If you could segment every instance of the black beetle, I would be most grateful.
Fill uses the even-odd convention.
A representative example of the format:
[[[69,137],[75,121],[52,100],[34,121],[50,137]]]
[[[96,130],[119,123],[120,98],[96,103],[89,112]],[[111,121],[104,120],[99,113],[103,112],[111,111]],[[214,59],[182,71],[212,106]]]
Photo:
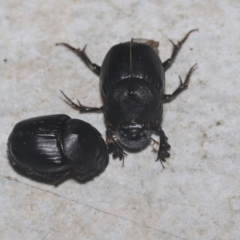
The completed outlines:
[[[173,63],[181,47],[191,33],[199,29],[195,29],[188,32],[182,40],[177,45],[172,42],[173,50],[171,57],[162,63],[157,53],[159,43],[152,40],[142,39],[132,39],[132,41],[118,44],[114,46],[109,50],[104,59],[101,67],[91,62],[85,52],[86,45],[83,50],[74,48],[66,43],[62,43],[56,44],[65,46],[74,52],[96,73],[100,76],[100,84],[104,100],[104,105],[99,108],[82,106],[79,100],[77,105],[62,92],[73,108],[80,110],[80,112],[103,112],[104,114],[107,126],[107,143],[109,148],[113,153],[113,157],[119,157],[121,161],[124,157],[124,153],[121,146],[127,149],[132,150],[142,149],[150,142],[152,133],[157,133],[160,137],[160,143],[157,160],[165,161],[165,158],[171,156],[168,152],[170,146],[167,142],[167,138],[160,125],[163,111],[162,104],[170,101],[187,88],[191,75],[195,68],[196,63],[189,71],[183,83],[180,77],[180,86],[171,94],[164,94],[165,76],[165,72]]]
[[[53,115],[37,117],[22,121],[16,124],[11,133],[8,140],[8,153],[12,164],[19,167],[29,174],[33,174],[49,180],[56,184],[64,180],[66,177],[71,176],[81,181],[84,181],[92,178],[105,169],[108,164],[108,156],[107,147],[99,132],[89,124],[81,120],[73,119],[66,115],[58,114],[60,115]]]

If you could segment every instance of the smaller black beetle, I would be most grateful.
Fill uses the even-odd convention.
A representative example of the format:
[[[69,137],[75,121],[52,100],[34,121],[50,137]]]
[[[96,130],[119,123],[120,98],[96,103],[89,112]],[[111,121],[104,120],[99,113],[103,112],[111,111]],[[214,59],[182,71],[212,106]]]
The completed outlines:
[[[8,142],[8,153],[12,164],[17,166],[27,173],[36,175],[51,181],[55,184],[58,184],[69,176],[71,176],[81,181],[91,179],[106,168],[108,164],[108,154],[106,145],[99,132],[92,126],[90,124],[78,119],[72,119],[66,115],[59,114],[59,115],[42,116],[28,119],[17,123],[9,137]]]
[[[85,46],[83,50],[75,48],[65,43],[56,44],[65,46],[77,54],[93,71],[99,75],[102,94],[104,98],[104,102],[102,107],[87,107],[78,102],[78,105],[73,102],[64,94],[64,95],[73,108],[80,110],[80,112],[103,112],[106,121],[107,129],[106,133],[107,137],[107,142],[110,152],[113,152],[113,158],[118,157],[120,160],[124,158],[125,153],[122,148],[130,150],[140,150],[147,146],[152,139],[155,142],[150,136],[154,133],[159,135],[160,141],[157,159],[162,163],[166,158],[170,156],[169,152],[170,146],[167,141],[167,137],[161,127],[161,123],[163,111],[163,104],[172,100],[179,94],[187,88],[190,78],[195,68],[196,64],[190,68],[184,81],[180,79],[180,83],[177,89],[171,94],[165,94],[164,90],[165,84],[165,73],[174,62],[179,51],[184,43],[192,32],[198,31],[198,29],[193,29],[186,34],[183,39],[176,44],[170,40],[173,46],[172,54],[170,58],[162,62],[158,54],[158,42],[146,39],[132,39],[131,41],[118,44],[110,48],[103,61],[101,67],[96,64],[91,62],[85,52]]]

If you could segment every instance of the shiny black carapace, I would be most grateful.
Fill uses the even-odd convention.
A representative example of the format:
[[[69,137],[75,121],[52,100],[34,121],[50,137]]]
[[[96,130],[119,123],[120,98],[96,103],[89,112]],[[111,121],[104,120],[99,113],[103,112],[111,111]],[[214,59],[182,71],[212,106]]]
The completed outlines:
[[[73,119],[66,115],[60,114],[56,115],[53,115],[37,117],[22,121],[16,124],[11,133],[8,140],[8,152],[11,163],[23,172],[35,176],[51,181],[55,185],[66,179],[67,177],[71,176],[81,181],[85,181],[93,178],[105,169],[108,164],[108,156],[107,147],[99,132],[91,125],[81,120]]]
[[[162,63],[157,53],[159,43],[152,40],[142,39],[133,39],[129,42],[121,43],[114,46],[110,49],[104,59],[101,67],[91,62],[84,50],[76,49],[65,43],[57,44],[65,46],[74,52],[96,73],[100,76],[100,84],[104,100],[104,104],[101,108],[91,107],[87,107],[83,105],[74,103],[64,94],[71,106],[81,112],[103,112],[104,114],[107,126],[107,143],[110,151],[113,152],[113,157],[117,157],[123,159],[125,154],[122,148],[133,150],[140,150],[150,143],[152,133],[160,135],[160,141],[157,160],[163,161],[171,155],[168,152],[170,146],[167,141],[165,134],[161,127],[161,121],[163,110],[162,104],[171,101],[180,93],[187,88],[191,75],[195,68],[196,63],[188,72],[183,83],[180,77],[180,86],[171,94],[164,94],[165,76],[165,72],[173,63],[181,47],[191,33],[198,30],[195,29],[188,32],[182,40],[176,44],[171,41],[173,47],[173,51],[171,57]]]

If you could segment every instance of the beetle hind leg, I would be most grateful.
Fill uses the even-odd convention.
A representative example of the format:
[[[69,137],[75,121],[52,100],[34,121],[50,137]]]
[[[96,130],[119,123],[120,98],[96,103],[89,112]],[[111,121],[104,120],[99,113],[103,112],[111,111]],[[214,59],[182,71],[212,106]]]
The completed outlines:
[[[190,31],[189,31],[181,41],[179,41],[176,45],[172,40],[168,40],[172,43],[173,47],[172,54],[170,58],[163,62],[163,67],[165,72],[168,68],[170,68],[174,61],[175,61],[176,57],[182,46],[188,38],[189,36],[192,32],[198,31],[198,29],[194,29]]]
[[[92,112],[103,112],[103,107],[98,108],[96,107],[88,107],[81,104],[79,100],[78,99],[78,104],[74,103],[71,99],[64,94],[63,91],[60,90],[60,91],[63,95],[65,98],[67,103],[73,108],[81,112],[81,113]]]
[[[82,50],[79,47],[78,49],[73,47],[66,43],[57,43],[56,46],[57,46],[61,45],[66,47],[78,55],[87,66],[91,68],[90,69],[98,75],[100,75],[101,67],[96,64],[91,62],[91,61],[85,52],[86,46],[86,44]]]
[[[179,94],[186,89],[187,89],[189,81],[190,81],[190,78],[193,72],[196,68],[197,64],[196,64],[192,66],[189,71],[186,77],[184,82],[182,82],[182,80],[180,76],[179,75],[180,83],[180,84],[176,90],[171,94],[164,94],[162,98],[162,103],[164,103],[168,102],[172,100]]]

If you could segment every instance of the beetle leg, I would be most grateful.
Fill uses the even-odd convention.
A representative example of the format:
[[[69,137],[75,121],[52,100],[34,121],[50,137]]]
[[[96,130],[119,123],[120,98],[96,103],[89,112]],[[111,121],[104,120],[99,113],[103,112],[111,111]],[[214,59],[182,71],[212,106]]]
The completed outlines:
[[[123,160],[123,164],[122,167],[124,164],[124,155],[127,155],[123,150],[117,143],[114,139],[112,135],[112,129],[108,127],[106,132],[107,138],[106,143],[107,141],[108,149],[109,153],[112,153],[113,154],[113,158],[120,158],[118,159]]]
[[[58,184],[67,179],[70,174],[71,173],[67,172],[66,173],[60,176],[59,176],[53,180],[53,185],[57,186]]]
[[[160,144],[158,152],[158,156],[156,160],[157,161],[159,160],[161,163],[164,169],[164,166],[162,162],[163,162],[167,161],[164,159],[167,158],[171,155],[168,153],[168,149],[169,150],[171,146],[169,145],[167,141],[168,139],[165,134],[163,130],[162,130],[160,126],[156,131],[159,135],[160,137]]]
[[[66,102],[73,108],[80,111],[81,113],[92,112],[103,112],[103,106],[99,108],[95,107],[88,107],[81,104],[79,100],[78,99],[78,104],[74,103],[71,99],[64,94],[63,91],[60,90],[60,91],[66,99]]]
[[[37,172],[33,169],[32,168],[28,168],[27,170],[27,174],[29,175],[33,175],[33,179],[36,175],[36,177],[40,177],[41,178],[46,179],[51,182],[52,182],[52,184],[56,186],[60,183],[67,178],[70,173],[68,172],[64,173],[66,174],[61,175],[51,176],[51,174],[47,175],[48,174],[42,174]]]
[[[162,103],[164,103],[168,102],[172,100],[179,94],[186,89],[187,89],[189,81],[190,81],[190,78],[193,72],[196,68],[196,65],[198,64],[196,64],[192,66],[189,71],[186,77],[184,82],[182,82],[182,80],[180,76],[179,75],[180,83],[180,84],[176,90],[171,94],[164,94],[162,98]]]
[[[87,66],[91,68],[91,70],[95,72],[98,75],[100,75],[101,67],[96,64],[91,62],[91,61],[85,52],[86,47],[87,45],[84,46],[83,50],[82,50],[79,48],[77,49],[73,47],[66,43],[57,43],[56,46],[61,45],[66,47],[78,55]]]
[[[172,43],[173,47],[171,58],[167,59],[164,63],[163,61],[163,67],[165,72],[168,68],[170,68],[174,61],[175,61],[176,57],[182,46],[188,38],[191,33],[197,31],[198,31],[198,29],[194,29],[190,31],[189,31],[181,41],[179,41],[176,45],[172,40],[168,40]]]

